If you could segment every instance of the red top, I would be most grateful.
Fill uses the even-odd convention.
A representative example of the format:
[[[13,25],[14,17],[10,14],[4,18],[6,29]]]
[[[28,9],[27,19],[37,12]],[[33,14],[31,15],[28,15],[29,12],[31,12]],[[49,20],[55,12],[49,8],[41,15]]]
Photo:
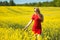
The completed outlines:
[[[41,34],[41,20],[38,14],[33,14],[32,19],[33,21],[34,19],[34,24],[32,30],[32,32],[33,30],[35,34],[38,33],[36,34]]]

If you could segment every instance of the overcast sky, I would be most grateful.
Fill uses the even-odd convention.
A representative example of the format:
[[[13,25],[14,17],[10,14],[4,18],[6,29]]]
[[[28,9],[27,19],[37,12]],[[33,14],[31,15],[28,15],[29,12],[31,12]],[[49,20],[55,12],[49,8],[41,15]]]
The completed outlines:
[[[19,4],[27,3],[38,2],[49,1],[53,1],[51,0],[15,0],[13,1],[17,4],[21,3]],[[0,0],[1,1],[8,1],[9,2],[11,0]]]

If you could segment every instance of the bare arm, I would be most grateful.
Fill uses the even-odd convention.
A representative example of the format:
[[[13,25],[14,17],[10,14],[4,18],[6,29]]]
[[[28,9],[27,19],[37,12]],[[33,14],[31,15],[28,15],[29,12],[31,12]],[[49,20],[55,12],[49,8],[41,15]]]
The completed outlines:
[[[23,30],[27,29],[33,21],[34,20],[30,20],[28,24],[27,24]]]

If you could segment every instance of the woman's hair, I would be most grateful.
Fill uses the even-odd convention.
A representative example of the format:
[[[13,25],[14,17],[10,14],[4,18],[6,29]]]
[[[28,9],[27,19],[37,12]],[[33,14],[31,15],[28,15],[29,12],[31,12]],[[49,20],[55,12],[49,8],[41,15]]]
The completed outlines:
[[[41,18],[41,22],[43,22],[43,16],[40,12],[39,8],[34,8],[36,13],[37,11],[38,13]]]
[[[39,13],[40,15],[40,11],[39,8],[34,8],[35,10],[34,11]]]

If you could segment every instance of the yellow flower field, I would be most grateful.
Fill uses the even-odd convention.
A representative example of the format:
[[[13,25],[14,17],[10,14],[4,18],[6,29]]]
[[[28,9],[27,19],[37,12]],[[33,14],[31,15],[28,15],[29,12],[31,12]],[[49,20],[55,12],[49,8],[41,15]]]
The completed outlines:
[[[32,29],[33,22],[31,25],[30,25],[26,31],[22,31],[22,30],[25,26],[31,19],[32,16],[34,12],[34,7],[30,7],[18,6],[3,6],[5,7],[1,6],[0,9],[0,40],[34,40],[35,39],[34,34],[33,34],[31,29]],[[40,37],[40,40],[60,40],[60,7],[39,7],[42,14],[43,14],[44,18],[44,22],[42,24],[42,33]]]

